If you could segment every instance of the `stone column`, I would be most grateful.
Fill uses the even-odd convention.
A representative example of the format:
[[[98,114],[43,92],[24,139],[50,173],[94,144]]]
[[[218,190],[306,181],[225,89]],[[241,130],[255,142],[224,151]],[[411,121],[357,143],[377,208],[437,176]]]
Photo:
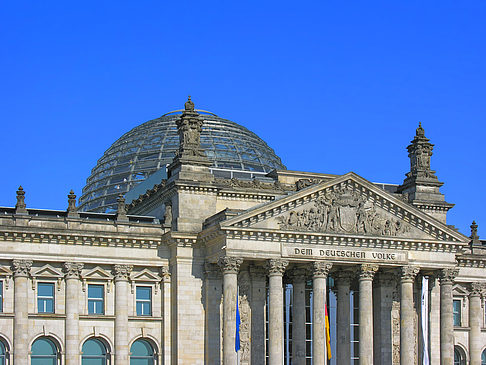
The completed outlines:
[[[266,272],[264,267],[255,265],[250,266],[251,288],[251,300],[250,304],[251,310],[251,364],[258,365],[265,365],[265,315],[266,293]]]
[[[312,340],[313,362],[314,365],[323,365],[327,363],[326,348],[325,314],[326,296],[326,282],[328,273],[332,267],[332,263],[318,261],[313,263],[313,291],[312,330]]]
[[[306,269],[298,267],[293,269],[290,276],[292,280],[293,290],[292,317],[292,365],[306,365],[306,316],[305,297],[306,275]]]
[[[268,324],[269,331],[268,335],[269,341],[269,365],[282,365],[284,352],[283,349],[283,288],[282,277],[288,264],[288,261],[279,259],[272,259],[267,261],[267,266],[269,278],[269,326]]]
[[[13,351],[14,365],[26,364],[28,361],[29,343],[28,305],[29,301],[28,296],[28,279],[30,274],[30,270],[33,262],[30,260],[13,260],[11,268],[14,276],[14,331]]]
[[[362,264],[360,269],[359,284],[359,361],[360,365],[373,365],[373,309],[372,286],[373,277],[378,269],[378,265],[368,264]]]
[[[419,271],[419,268],[409,265],[401,268],[401,290],[400,313],[400,364],[415,364],[415,355],[414,353],[416,334],[414,323],[414,315],[415,315],[413,303],[413,286],[415,278]]]
[[[338,270],[334,276],[337,292],[337,352],[336,356],[337,360],[337,364],[349,364],[351,360],[350,343],[350,284],[353,277],[354,273],[348,270]]]
[[[63,270],[65,274],[65,312],[66,316],[65,325],[65,361],[66,365],[74,365],[79,364],[79,357],[80,353],[79,346],[79,294],[80,292],[79,287],[81,272],[84,266],[83,263],[67,262],[63,264]]]
[[[243,260],[240,258],[224,256],[226,257],[221,257],[218,263],[220,266],[223,273],[223,365],[232,365],[236,364],[237,356],[235,349],[236,321],[237,280],[237,276],[239,268]]]
[[[170,271],[168,267],[165,266],[160,268],[160,274],[162,278],[161,286],[162,308],[163,325],[162,326],[162,345],[163,349],[162,358],[162,365],[169,365],[171,362],[171,338],[172,340],[171,331],[171,276]]]
[[[374,330],[374,365],[386,365],[393,364],[393,347],[397,337],[399,342],[399,333],[393,333],[393,323],[394,319],[399,317],[399,308],[395,309],[396,313],[396,317],[394,315],[394,293],[396,289],[397,277],[395,271],[380,271],[374,281],[374,288],[373,299],[375,303],[373,316]],[[399,363],[399,354],[397,351],[398,357],[395,363]]]
[[[440,280],[440,332],[441,364],[453,364],[454,354],[453,312],[453,303],[452,288],[454,280],[458,273],[458,269],[449,268],[441,270],[439,278]]]
[[[221,271],[217,264],[207,263],[205,265],[205,307],[206,325],[205,352],[206,364],[217,364],[221,363],[221,303],[222,292]]]
[[[481,335],[481,326],[483,322],[481,306],[481,295],[483,288],[482,284],[475,282],[477,283],[471,283],[471,289],[469,297],[469,324],[470,328],[469,339],[470,365],[481,365],[481,352],[482,348]]]
[[[440,364],[440,288],[438,279],[437,274],[429,275],[430,299],[429,338],[430,336],[430,364]]]
[[[129,293],[128,282],[132,269],[132,265],[114,265],[115,287],[115,321],[114,325],[115,329],[115,365],[129,365],[128,330],[128,299]]]

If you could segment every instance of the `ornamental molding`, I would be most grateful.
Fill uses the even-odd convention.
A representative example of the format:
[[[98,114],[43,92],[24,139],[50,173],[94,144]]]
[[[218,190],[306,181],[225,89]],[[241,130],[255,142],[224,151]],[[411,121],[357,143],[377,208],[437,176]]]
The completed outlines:
[[[319,261],[315,261],[317,262],[313,262],[312,269],[312,273],[314,278],[327,278],[328,275],[333,265],[333,264],[329,262]]]
[[[442,223],[360,177],[352,172],[329,181],[308,187],[293,194],[261,206],[250,209],[239,215],[221,223],[222,227],[282,230],[291,232],[326,233],[345,235],[376,236],[406,240],[414,239],[453,242],[464,246],[468,241],[467,237],[453,230]]]
[[[455,268],[446,268],[439,271],[439,278],[441,285],[444,284],[448,284],[452,285],[459,272],[459,269]]]
[[[198,243],[199,239],[197,234],[170,231],[166,233],[162,236],[161,243],[169,246],[184,247],[191,247]]]
[[[483,296],[485,292],[485,283],[477,282],[472,282],[474,283],[470,283],[470,296]]]
[[[457,258],[457,265],[460,267],[465,267],[482,268],[486,268],[486,256],[480,257],[471,255],[467,257],[463,256]]]

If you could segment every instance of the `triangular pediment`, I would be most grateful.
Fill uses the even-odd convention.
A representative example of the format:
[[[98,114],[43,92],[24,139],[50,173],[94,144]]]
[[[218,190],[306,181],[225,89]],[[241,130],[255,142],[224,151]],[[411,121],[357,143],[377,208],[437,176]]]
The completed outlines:
[[[50,265],[46,264],[32,273],[33,278],[34,277],[48,277],[52,278],[53,277],[57,278],[63,276],[62,272],[56,269]]]
[[[296,193],[280,199],[251,209],[237,216],[222,222],[220,227],[249,228],[259,230],[272,230],[345,235],[352,235],[382,237],[398,237],[404,239],[438,240],[462,243],[468,243],[467,237],[453,230],[442,223],[376,186],[372,183],[351,172],[329,181],[300,190]]]
[[[12,272],[8,267],[4,266],[0,266],[0,276],[12,276]]]
[[[468,296],[469,294],[469,290],[465,287],[462,285],[457,283],[453,285],[453,295],[456,296]]]
[[[109,272],[98,266],[96,266],[96,267],[90,270],[90,271],[83,275],[83,278],[88,279],[112,279],[113,275]]]
[[[132,276],[132,280],[135,281],[155,281],[157,282],[161,280],[161,278],[156,274],[155,274],[147,269],[145,269],[140,272]]]

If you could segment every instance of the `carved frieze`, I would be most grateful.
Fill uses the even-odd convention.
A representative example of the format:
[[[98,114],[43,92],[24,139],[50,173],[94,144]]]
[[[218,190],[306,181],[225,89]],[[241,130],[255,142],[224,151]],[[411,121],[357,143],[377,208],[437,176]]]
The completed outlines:
[[[327,189],[325,193],[315,199],[310,206],[300,210],[293,210],[288,213],[277,218],[281,230],[291,230],[319,232],[348,233],[388,236],[397,236],[406,232],[410,231],[410,225],[402,220],[396,218],[379,210],[376,202],[370,201],[358,191],[354,189],[352,185],[348,184],[334,189]]]
[[[238,281],[239,283],[239,297],[240,323],[240,364],[250,364],[251,362],[251,310],[249,302],[250,290],[250,277],[248,271],[244,271],[240,273]]]

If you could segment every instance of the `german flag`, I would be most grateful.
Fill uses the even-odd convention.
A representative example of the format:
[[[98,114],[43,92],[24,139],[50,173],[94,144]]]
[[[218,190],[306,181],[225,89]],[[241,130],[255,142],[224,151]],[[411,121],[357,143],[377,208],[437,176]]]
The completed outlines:
[[[330,329],[328,312],[327,308],[327,304],[325,304],[325,323],[326,337],[326,341],[327,357],[329,361],[332,357],[331,351],[330,336]]]

